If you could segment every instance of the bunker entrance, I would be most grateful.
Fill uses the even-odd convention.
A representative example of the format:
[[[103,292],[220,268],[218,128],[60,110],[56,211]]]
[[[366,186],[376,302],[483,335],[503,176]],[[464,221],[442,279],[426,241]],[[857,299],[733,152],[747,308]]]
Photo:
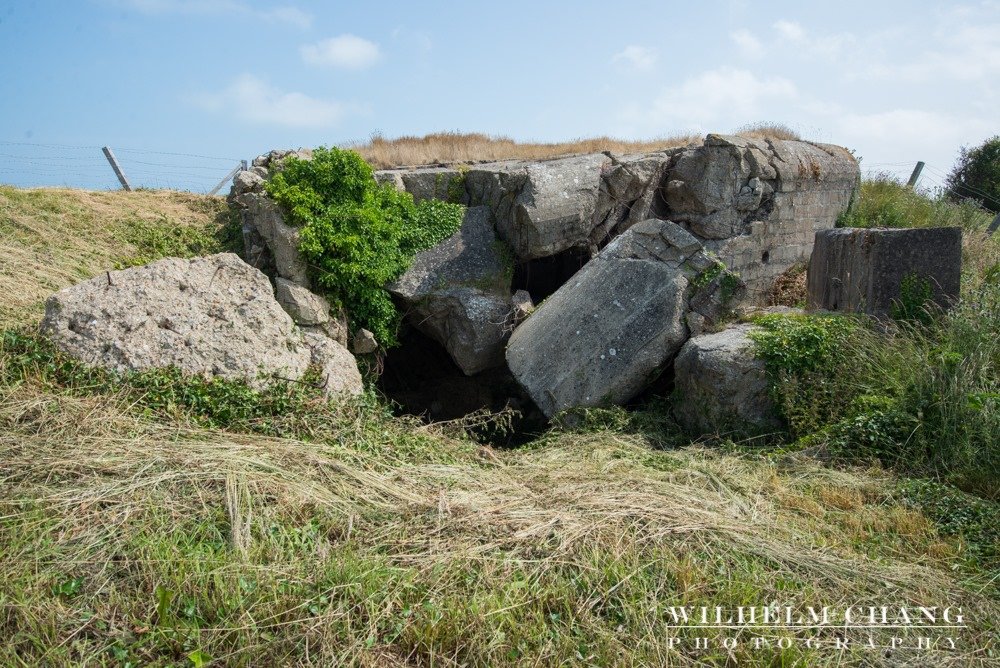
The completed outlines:
[[[443,346],[411,326],[405,325],[399,335],[400,345],[388,351],[383,361],[382,372],[377,383],[380,390],[397,405],[397,413],[418,416],[429,423],[456,420],[485,409],[494,412],[511,412],[510,422],[501,429],[488,420],[483,424],[469,429],[477,439],[495,445],[517,445],[526,442],[545,428],[544,417],[515,381],[505,366],[487,370],[473,376],[466,376],[453,361]]]
[[[554,293],[560,287],[591,259],[586,249],[570,249],[555,255],[528,261],[517,265],[514,272],[512,290],[525,290],[531,295],[533,302],[537,304]]]

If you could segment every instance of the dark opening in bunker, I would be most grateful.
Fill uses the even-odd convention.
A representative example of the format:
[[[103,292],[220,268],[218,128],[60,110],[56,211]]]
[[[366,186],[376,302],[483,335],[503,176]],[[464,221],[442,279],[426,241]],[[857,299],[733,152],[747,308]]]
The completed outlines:
[[[555,255],[528,261],[517,265],[514,272],[512,290],[527,290],[536,305],[552,294],[589,261],[590,256],[586,249],[569,249]]]
[[[388,351],[382,363],[382,371],[377,383],[380,390],[398,406],[397,413],[416,415],[429,422],[438,422],[458,419],[480,410],[502,411],[509,409],[518,413],[507,429],[499,430],[489,425],[472,430],[477,439],[495,445],[517,445],[526,442],[545,428],[545,418],[514,380],[505,365],[467,377],[454,362],[443,346],[411,326],[405,324],[399,334],[400,345]]]

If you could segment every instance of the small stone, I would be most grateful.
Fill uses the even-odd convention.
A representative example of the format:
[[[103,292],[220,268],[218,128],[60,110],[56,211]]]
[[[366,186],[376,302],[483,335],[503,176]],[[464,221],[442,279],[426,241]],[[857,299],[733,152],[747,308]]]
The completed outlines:
[[[323,391],[326,396],[330,397],[338,395],[357,396],[363,392],[363,381],[354,358],[344,346],[330,338],[315,332],[306,332],[304,335],[311,352],[311,364],[319,369]]]
[[[530,293],[525,290],[517,290],[511,298],[511,303],[513,310],[513,315],[515,326],[523,321],[534,311],[535,307]]]
[[[297,324],[306,326],[321,325],[330,320],[330,306],[326,299],[297,284],[282,278],[276,278],[276,297],[279,303]]]
[[[356,332],[352,340],[352,349],[355,354],[369,354],[375,352],[378,348],[378,344],[372,332],[363,328]]]

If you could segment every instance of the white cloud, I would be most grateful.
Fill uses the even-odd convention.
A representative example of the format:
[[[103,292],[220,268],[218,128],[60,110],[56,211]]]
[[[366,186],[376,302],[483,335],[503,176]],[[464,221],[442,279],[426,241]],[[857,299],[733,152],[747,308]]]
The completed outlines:
[[[767,117],[769,111],[782,108],[797,99],[798,91],[792,81],[776,76],[760,77],[749,70],[723,67],[689,78],[677,86],[664,89],[648,106],[632,105],[626,109],[622,119],[640,132],[659,133],[681,131],[719,131],[745,124],[750,119]]]
[[[656,49],[637,45],[628,45],[621,51],[615,54],[612,58],[612,63],[620,63],[631,69],[638,71],[644,71],[652,69],[658,59],[658,53]]]
[[[295,7],[283,5],[264,10],[258,9],[237,0],[112,0],[113,4],[147,14],[158,15],[170,14],[193,15],[207,15],[228,14],[251,17],[268,22],[281,22],[303,29],[310,28],[313,19],[311,15]]]
[[[285,92],[271,86],[261,79],[250,74],[242,74],[221,92],[199,95],[193,99],[195,105],[210,111],[230,114],[239,119],[251,123],[297,127],[327,127],[335,124],[342,119],[346,111],[345,106],[337,101],[318,99],[299,92]]]
[[[793,48],[797,57],[807,56],[827,58],[831,60],[841,58],[843,54],[853,48],[857,49],[857,40],[853,34],[849,33],[823,34],[815,34],[808,31],[800,23],[787,20],[779,20],[772,25],[778,37],[776,46],[780,45],[789,48]]]
[[[881,79],[901,80],[910,83],[924,83],[940,81],[953,81],[994,83],[1000,75],[1000,21],[983,22],[983,17],[947,21],[934,33],[932,41],[936,46],[914,54],[908,54],[904,62],[883,62],[871,66],[869,73],[872,78]]]
[[[752,33],[748,30],[742,29],[731,33],[730,37],[737,45],[744,56],[750,58],[759,58],[764,52],[764,47],[760,40]]]
[[[960,146],[978,143],[996,128],[986,119],[950,113],[945,113],[909,108],[863,114],[851,113],[838,117],[835,124],[836,134],[845,145],[864,147],[862,166],[870,169],[906,172],[918,160],[926,161],[929,170],[924,181],[935,181],[935,172],[939,177],[951,168]],[[904,161],[907,165],[892,164]]]
[[[785,20],[780,20],[773,24],[773,28],[778,32],[779,36],[789,41],[796,42],[803,42],[806,34],[804,29],[799,23]]]
[[[350,34],[344,34],[312,44],[305,45],[300,48],[300,53],[304,61],[309,65],[332,67],[346,69],[363,69],[376,63],[382,56],[378,44]]]

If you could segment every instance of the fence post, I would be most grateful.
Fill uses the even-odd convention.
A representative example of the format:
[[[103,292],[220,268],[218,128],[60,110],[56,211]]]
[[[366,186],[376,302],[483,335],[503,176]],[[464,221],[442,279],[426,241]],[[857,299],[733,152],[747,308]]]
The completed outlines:
[[[238,172],[246,170],[246,161],[244,160],[226,175],[208,194],[212,196],[216,195]]]
[[[925,164],[923,161],[918,161],[915,166],[908,181],[907,186],[911,188],[915,186]]]
[[[990,225],[987,230],[987,236],[989,237],[999,229],[1000,229],[1000,214],[999,212]]]
[[[112,168],[125,191],[133,191],[124,173],[120,167],[110,147],[106,146],[101,149]]]

